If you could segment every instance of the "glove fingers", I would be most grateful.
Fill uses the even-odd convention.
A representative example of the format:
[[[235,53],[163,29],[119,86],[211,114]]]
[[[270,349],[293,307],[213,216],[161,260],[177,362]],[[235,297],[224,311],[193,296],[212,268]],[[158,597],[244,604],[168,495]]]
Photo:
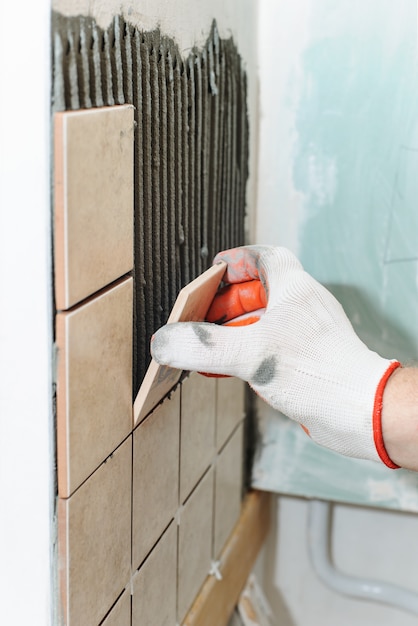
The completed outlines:
[[[260,279],[259,272],[259,259],[266,247],[258,246],[244,246],[231,249],[221,252],[215,257],[213,262],[215,263],[221,260],[225,261],[227,265],[223,280],[227,283],[240,283],[250,281],[256,279]]]
[[[250,327],[239,327],[229,328],[206,323],[184,322],[168,324],[157,331],[151,341],[151,353],[153,357],[159,364],[166,365],[179,369],[195,371],[202,371],[212,374],[218,374],[241,377],[245,380],[248,375],[249,347],[251,340],[251,335],[248,331]]]
[[[244,246],[219,253],[215,258],[214,262],[222,260],[228,264],[224,277],[225,283],[241,283],[256,279],[260,280],[266,292],[269,303],[277,300],[283,288],[284,280],[291,271],[304,269],[296,257],[288,249],[269,246]]]

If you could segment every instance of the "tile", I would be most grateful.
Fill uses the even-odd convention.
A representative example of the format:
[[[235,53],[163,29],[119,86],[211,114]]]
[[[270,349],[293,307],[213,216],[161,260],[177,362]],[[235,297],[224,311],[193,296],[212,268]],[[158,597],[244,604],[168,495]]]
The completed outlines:
[[[243,467],[243,422],[242,421],[234,433],[221,452],[217,460],[215,468],[215,495],[214,518],[214,545],[213,553],[215,560],[219,556],[225,544],[239,517],[241,509],[242,493]]]
[[[216,443],[218,451],[222,447],[239,422],[244,418],[245,408],[245,399],[246,383],[239,379],[234,377],[222,378],[217,379],[217,396],[216,437]]]
[[[122,595],[119,599],[106,618],[101,624],[101,626],[131,626],[131,595],[129,591],[125,590]]]
[[[180,514],[178,554],[178,622],[181,623],[193,602],[209,571],[211,563],[212,541],[213,475],[212,467],[205,475],[185,504]]]
[[[201,321],[205,319],[206,314],[225,271],[226,263],[221,261],[204,272],[181,290],[178,296],[168,319],[168,323],[183,321]],[[181,376],[181,371],[167,366],[159,365],[156,361],[152,360],[140,388],[134,403],[134,424],[138,423],[151,411],[179,380]]]
[[[180,388],[136,428],[133,435],[133,567],[137,568],[152,548],[175,515],[178,505],[179,449],[180,407]]]
[[[133,281],[129,277],[112,288],[70,312],[60,313],[56,316],[58,357],[57,382],[57,447],[59,496],[66,497],[76,489],[120,443],[132,430],[132,315]]]
[[[130,271],[133,266],[133,165],[134,109],[131,105],[56,113],[54,121],[54,191],[55,195],[54,244],[56,305],[58,310],[68,308]]]
[[[177,523],[173,521],[134,577],[132,583],[133,594],[132,603],[132,625],[137,626],[174,626],[176,622],[177,561]]]
[[[130,436],[70,498],[58,500],[58,537],[60,590],[63,621],[67,626],[78,626],[82,624],[97,624],[103,619],[129,582],[131,562],[131,483],[132,461],[132,441]]]
[[[181,431],[180,454],[180,499],[183,503],[210,464],[215,454],[215,418],[216,396],[216,379],[203,376],[193,372],[184,382],[181,389]]]

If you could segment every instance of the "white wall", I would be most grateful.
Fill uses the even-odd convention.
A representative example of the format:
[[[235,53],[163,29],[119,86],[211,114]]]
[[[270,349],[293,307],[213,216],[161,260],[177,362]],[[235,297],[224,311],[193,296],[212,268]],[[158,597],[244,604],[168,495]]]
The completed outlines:
[[[0,107],[0,282],[2,290],[0,312],[0,492],[1,496],[0,531],[1,578],[0,593],[0,623],[12,626],[26,624],[44,626],[50,623],[51,600],[50,593],[51,568],[50,556],[52,508],[52,430],[51,355],[52,351],[51,310],[49,122],[49,1],[23,0],[18,11],[13,3],[2,2],[0,16],[0,73],[2,80]]]
[[[417,616],[382,604],[348,598],[328,589],[318,578],[309,560],[307,540],[308,502],[302,499],[289,497],[278,497],[275,501],[272,531],[257,565],[256,573],[274,613],[274,626],[388,626],[414,626],[417,622]],[[331,550],[335,567],[342,573],[388,582],[418,593],[418,545],[416,541],[416,532],[418,521],[415,515],[341,505],[336,505],[334,509]]]
[[[285,245],[297,255],[299,251],[298,228],[303,218],[303,197],[294,186],[292,169],[295,144],[297,138],[295,126],[296,109],[300,92],[301,56],[308,34],[308,21],[312,0],[260,0],[258,21],[259,31],[258,39],[259,45],[258,57],[259,69],[259,154],[257,192],[257,212],[254,234],[257,243],[273,245]]]
[[[295,118],[300,89],[301,58],[309,33],[310,14],[315,8],[316,0],[260,0],[259,31],[260,107],[260,147],[258,173],[257,219],[255,235],[256,242],[287,246],[297,254],[300,250],[298,228],[304,217],[303,199],[295,188],[292,177],[292,166],[296,137]],[[267,545],[259,561],[257,571],[275,615],[276,624],[282,626],[411,626],[417,623],[417,617],[396,609],[343,597],[325,587],[318,579],[309,562],[307,550],[307,501],[289,497],[278,497],[275,504],[273,528]],[[418,526],[418,519],[414,515],[346,506],[335,505],[332,544],[336,567],[349,574],[368,576],[397,584],[418,592],[418,554],[416,537]]]

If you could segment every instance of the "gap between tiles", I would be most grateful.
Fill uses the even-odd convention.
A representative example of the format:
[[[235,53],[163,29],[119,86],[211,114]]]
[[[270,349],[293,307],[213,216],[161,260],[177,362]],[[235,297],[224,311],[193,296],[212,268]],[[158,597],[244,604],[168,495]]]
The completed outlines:
[[[217,463],[214,473],[213,535],[212,553],[214,560],[218,559],[226,542],[241,512],[244,492],[242,488],[244,471],[243,465],[244,453],[244,441],[243,437],[244,427],[244,419],[238,423],[223,447],[219,452]],[[227,501],[225,501],[225,488],[228,492]],[[231,459],[234,463],[231,468]]]
[[[106,458],[84,479],[82,483],[75,488],[73,492],[67,496],[63,497],[58,495],[58,500],[68,500],[76,493],[88,482],[91,477],[95,475],[100,468],[108,462],[122,445],[126,442],[129,437],[132,437],[132,431],[128,433],[128,434]],[[132,488],[131,491],[132,493]]]
[[[178,509],[176,512],[175,521],[177,529],[176,538],[176,551],[177,556],[176,561],[176,577],[175,584],[176,602],[175,606],[176,626],[179,626],[177,620],[179,609],[179,563],[180,541],[179,525],[180,523],[180,510],[181,478],[180,474],[181,470],[181,458],[182,424],[182,418],[181,420],[183,403],[182,394],[180,388],[180,409],[179,432],[179,444],[178,467],[178,474],[177,495]],[[180,386],[187,377],[188,373],[186,376],[184,371],[182,377],[179,382]]]
[[[244,426],[245,418],[246,417],[244,417],[240,419],[240,420],[234,427],[230,434],[222,445],[217,452],[216,456],[214,457],[217,459],[233,437],[237,431],[241,426]]]
[[[182,511],[183,511],[191,497],[195,492],[210,471],[215,467],[217,455],[213,458],[215,458],[215,463],[210,463],[195,485],[194,485],[192,490],[188,494],[183,503],[179,503],[179,506],[175,514],[175,517],[178,521],[178,525],[180,525],[180,520]]]
[[[160,409],[165,402],[171,400],[173,395],[179,388],[188,377],[191,372],[183,371],[180,378],[165,396],[143,417],[134,426],[133,430],[135,430],[158,409]],[[132,408],[132,416],[134,421],[134,408]],[[135,398],[138,392],[134,392],[134,396]]]
[[[212,493],[211,516],[212,516],[211,523],[211,568],[207,574],[212,576],[214,568],[214,563],[216,571],[218,572],[219,562],[215,562],[216,557],[214,547],[215,549],[216,514],[216,466],[219,456],[220,452],[217,451],[212,461],[211,468],[213,468],[213,488]],[[217,420],[215,420],[215,442],[216,440],[216,424]]]
[[[176,514],[170,520],[158,538],[154,543],[151,548],[141,562],[138,567],[134,569],[132,567],[131,579],[130,584],[126,585],[131,587],[132,591],[132,582],[138,573],[141,568],[143,567],[153,551],[157,546],[172,523],[175,522],[176,524]],[[132,565],[132,560],[131,563]]]
[[[105,294],[109,291],[125,281],[128,278],[133,278],[133,270],[130,271],[114,280],[88,296],[85,298],[77,302],[70,307],[65,309],[57,309],[55,313],[56,315],[60,313],[71,313],[75,311],[80,307],[90,303],[97,298]]]
[[[178,524],[177,524],[176,543],[177,558],[176,563],[176,580],[175,582],[176,598],[175,615],[178,616],[179,608],[179,563],[180,541],[180,534],[178,530]],[[179,626],[177,622],[176,620],[176,626]]]
[[[129,592],[132,599],[133,593],[133,577],[135,573],[133,569],[134,549],[134,531],[133,533],[134,525],[134,437],[133,435],[134,431],[132,431],[132,440],[131,453],[132,457],[131,470],[131,496],[130,519],[131,536],[130,551],[130,556],[131,572],[130,579],[126,588],[129,588]],[[131,623],[132,621],[132,600],[131,602]]]
[[[99,623],[98,626],[100,626],[104,623],[111,613],[119,601],[122,597],[126,590],[126,586],[121,592],[115,601],[109,609],[106,614],[103,618]]]

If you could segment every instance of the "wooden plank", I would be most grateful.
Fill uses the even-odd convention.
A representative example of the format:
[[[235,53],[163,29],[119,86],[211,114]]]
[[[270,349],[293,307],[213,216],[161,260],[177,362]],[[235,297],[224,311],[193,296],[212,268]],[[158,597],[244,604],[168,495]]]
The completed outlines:
[[[224,274],[226,267],[226,263],[221,261],[215,265],[211,267],[181,290],[174,305],[167,323],[185,321],[203,321]],[[159,365],[152,360],[136,397],[134,404],[133,414],[134,426],[138,424],[169,392],[177,383],[181,375],[181,370]]]
[[[219,569],[223,579],[219,580],[214,576],[208,576],[194,603],[183,622],[183,626],[226,626],[232,614],[251,571],[259,551],[268,533],[270,520],[270,502],[271,496],[267,492],[251,491],[247,495],[244,501],[240,517],[233,531],[220,556]]]

